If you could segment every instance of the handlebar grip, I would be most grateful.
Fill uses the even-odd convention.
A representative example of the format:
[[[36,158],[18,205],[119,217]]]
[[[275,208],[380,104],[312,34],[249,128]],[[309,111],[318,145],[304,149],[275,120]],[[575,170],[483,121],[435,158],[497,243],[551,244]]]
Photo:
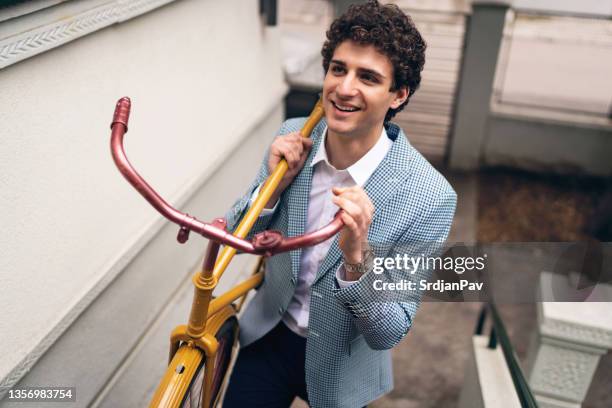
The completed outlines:
[[[129,97],[123,97],[118,100],[116,106],[113,117],[113,120],[111,124],[111,130],[115,124],[119,123],[123,124],[125,128],[126,133],[128,129],[128,124],[131,106],[131,102]]]

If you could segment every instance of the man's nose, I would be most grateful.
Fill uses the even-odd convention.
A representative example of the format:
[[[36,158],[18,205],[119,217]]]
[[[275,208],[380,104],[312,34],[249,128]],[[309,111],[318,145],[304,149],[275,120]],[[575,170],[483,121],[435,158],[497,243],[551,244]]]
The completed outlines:
[[[342,80],[338,86],[336,91],[339,96],[351,97],[356,95],[357,91],[356,87],[355,80],[356,79],[354,75],[348,74],[343,77]]]

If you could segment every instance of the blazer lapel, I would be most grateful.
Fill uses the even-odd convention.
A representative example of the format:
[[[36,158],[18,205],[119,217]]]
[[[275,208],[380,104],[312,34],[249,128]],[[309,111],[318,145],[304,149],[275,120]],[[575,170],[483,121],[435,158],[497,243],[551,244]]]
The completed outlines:
[[[294,180],[287,191],[288,213],[288,236],[291,237],[304,234],[306,223],[310,192],[312,183],[313,173],[312,160],[318,148],[326,125],[324,118],[314,127],[311,137],[313,140],[313,145],[303,168]],[[302,250],[298,249],[290,252],[293,277],[297,279],[297,275],[300,267],[300,258]]]
[[[383,160],[365,184],[364,189],[375,207],[373,221],[386,203],[398,190],[404,184],[403,182],[408,176],[412,149],[405,135],[397,125],[390,123],[387,129],[387,134],[394,142],[391,148]],[[340,264],[342,253],[338,245],[338,234],[334,240],[326,257],[321,264],[313,284],[323,277],[330,270],[335,270]]]

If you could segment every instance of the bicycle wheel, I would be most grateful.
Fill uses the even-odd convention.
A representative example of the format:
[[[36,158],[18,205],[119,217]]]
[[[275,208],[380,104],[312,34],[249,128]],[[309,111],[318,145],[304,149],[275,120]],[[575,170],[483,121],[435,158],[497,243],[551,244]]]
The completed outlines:
[[[212,385],[212,406],[216,405],[218,397],[225,379],[232,357],[232,352],[238,330],[238,322],[235,317],[231,317],[224,322],[217,332],[215,336],[219,343],[215,361],[215,366]],[[194,374],[193,379],[186,393],[180,408],[206,408],[201,406],[204,381],[205,365],[206,360],[204,358]]]

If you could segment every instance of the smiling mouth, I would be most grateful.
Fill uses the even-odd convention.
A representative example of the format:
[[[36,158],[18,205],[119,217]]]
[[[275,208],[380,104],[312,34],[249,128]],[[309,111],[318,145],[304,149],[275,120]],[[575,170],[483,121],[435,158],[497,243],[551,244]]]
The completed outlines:
[[[345,105],[340,105],[336,103],[333,101],[331,101],[332,105],[337,109],[342,112],[349,112],[347,113],[354,112],[355,112],[361,109],[356,107]]]

